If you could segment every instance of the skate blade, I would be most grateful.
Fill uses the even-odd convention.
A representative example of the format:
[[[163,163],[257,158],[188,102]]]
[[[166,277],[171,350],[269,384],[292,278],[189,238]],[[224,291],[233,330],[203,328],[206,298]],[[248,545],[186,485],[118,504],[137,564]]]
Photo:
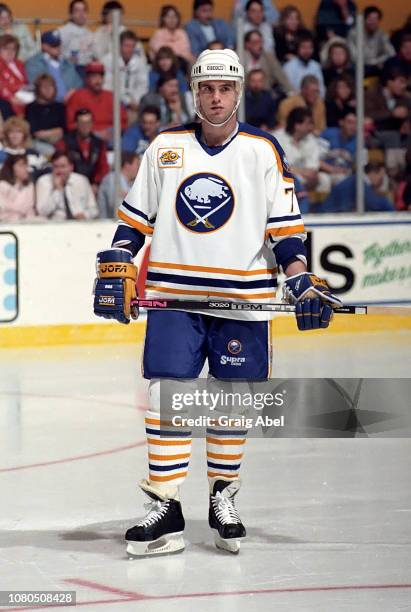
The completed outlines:
[[[144,541],[140,542],[136,541],[127,541],[127,553],[134,557],[150,556],[159,555],[164,555],[182,552],[185,547],[184,540],[182,536],[183,531],[178,533],[168,534],[153,541]]]
[[[232,554],[238,554],[240,550],[241,543],[241,539],[237,538],[224,539],[219,536],[218,531],[215,531],[214,538],[215,544],[218,549],[230,552]]]

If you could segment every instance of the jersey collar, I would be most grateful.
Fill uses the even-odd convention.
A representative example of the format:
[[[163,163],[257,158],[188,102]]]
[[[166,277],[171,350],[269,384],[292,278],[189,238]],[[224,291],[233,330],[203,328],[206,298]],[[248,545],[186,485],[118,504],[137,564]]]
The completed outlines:
[[[235,127],[233,131],[225,141],[221,145],[215,146],[210,146],[205,143],[202,139],[201,125],[200,123],[196,124],[195,129],[195,136],[198,142],[206,153],[208,153],[211,157],[223,151],[231,142],[237,135],[239,131],[239,123],[237,122]]]

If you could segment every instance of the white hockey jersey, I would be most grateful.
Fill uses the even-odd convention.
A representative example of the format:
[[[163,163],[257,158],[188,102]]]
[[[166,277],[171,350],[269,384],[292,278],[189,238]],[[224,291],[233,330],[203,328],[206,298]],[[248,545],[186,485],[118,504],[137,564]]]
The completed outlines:
[[[244,301],[271,302],[276,296],[277,270],[273,247],[277,241],[296,236],[305,240],[304,227],[295,194],[293,177],[290,173],[281,147],[269,134],[245,124],[239,124],[238,131],[221,147],[209,147],[201,141],[201,126],[193,123],[161,133],[146,150],[134,184],[118,211],[121,221],[152,237],[146,287],[146,298],[205,300],[216,298]],[[236,318],[252,320],[267,320],[273,317],[271,312],[236,312]],[[230,313],[212,311],[213,316],[217,315],[230,317]]]

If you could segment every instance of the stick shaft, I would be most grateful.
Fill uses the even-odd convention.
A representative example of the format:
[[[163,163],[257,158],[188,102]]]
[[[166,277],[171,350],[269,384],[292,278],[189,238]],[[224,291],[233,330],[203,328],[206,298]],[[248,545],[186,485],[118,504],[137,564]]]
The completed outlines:
[[[132,303],[145,308],[157,310],[164,310],[168,309],[181,310],[189,310],[230,311],[251,311],[255,312],[262,311],[293,313],[295,312],[295,305],[276,303],[242,302],[234,302],[223,300],[202,301],[184,300],[171,300],[158,298],[150,299],[142,299],[140,298]],[[364,306],[344,305],[343,307],[334,309],[334,312],[338,314],[368,314],[370,307]],[[393,314],[393,308],[390,308],[390,314]],[[398,309],[402,311],[407,309]],[[411,314],[410,308],[409,314]]]

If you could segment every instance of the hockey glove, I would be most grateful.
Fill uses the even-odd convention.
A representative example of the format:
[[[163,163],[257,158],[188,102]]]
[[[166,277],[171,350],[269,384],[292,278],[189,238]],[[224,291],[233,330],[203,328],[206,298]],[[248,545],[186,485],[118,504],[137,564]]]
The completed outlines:
[[[94,313],[98,316],[111,319],[115,319],[122,323],[127,324],[130,322],[130,318],[138,319],[138,306],[131,304],[132,300],[135,300],[137,296],[136,289],[136,282],[138,270],[133,263],[131,253],[124,249],[114,248],[98,252],[96,265],[97,269],[97,278],[95,282],[94,293]]]
[[[339,298],[332,294],[325,280],[320,278],[309,272],[304,272],[287,278],[283,287],[283,298],[290,304],[294,304],[296,308],[296,317],[299,330],[308,330],[328,327],[333,313],[333,308],[341,307],[343,304]]]

